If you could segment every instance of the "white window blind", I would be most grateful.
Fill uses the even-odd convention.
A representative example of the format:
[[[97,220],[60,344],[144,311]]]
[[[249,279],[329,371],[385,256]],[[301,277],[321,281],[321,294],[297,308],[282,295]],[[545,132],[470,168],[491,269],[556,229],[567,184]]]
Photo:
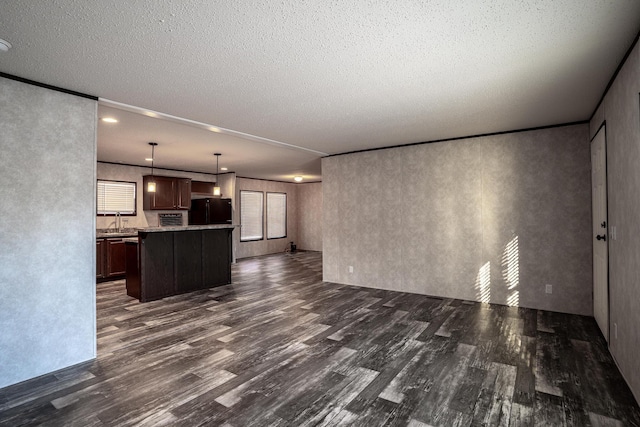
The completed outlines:
[[[263,192],[247,191],[240,191],[241,240],[241,241],[258,240],[263,239]]]
[[[287,206],[286,193],[267,193],[267,239],[283,238],[286,237],[286,214]]]
[[[102,215],[112,215],[118,213],[122,215],[132,215],[136,213],[136,182],[123,182],[98,180],[97,185],[97,214]]]

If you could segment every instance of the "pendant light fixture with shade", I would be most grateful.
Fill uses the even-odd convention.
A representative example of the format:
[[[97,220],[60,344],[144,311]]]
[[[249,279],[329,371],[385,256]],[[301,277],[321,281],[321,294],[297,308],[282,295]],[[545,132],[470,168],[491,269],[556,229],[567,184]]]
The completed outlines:
[[[156,191],[156,184],[153,176],[154,168],[154,152],[155,148],[158,144],[155,142],[148,142],[150,143],[148,144],[152,146],[151,167],[151,178],[148,182],[147,187],[147,191],[153,193],[157,192]]]
[[[218,178],[219,157],[221,156],[221,153],[213,153],[216,157],[216,182],[215,180],[213,191],[213,195],[219,197],[221,196],[221,189],[219,185]]]

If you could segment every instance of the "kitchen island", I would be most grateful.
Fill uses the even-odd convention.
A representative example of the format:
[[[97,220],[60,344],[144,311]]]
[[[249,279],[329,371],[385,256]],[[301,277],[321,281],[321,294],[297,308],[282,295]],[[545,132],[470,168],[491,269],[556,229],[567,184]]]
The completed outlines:
[[[223,285],[231,283],[232,239],[232,232],[235,225],[212,225],[161,227],[140,229],[137,238],[124,239],[126,247],[126,282],[127,294],[144,302],[155,300],[170,296]]]

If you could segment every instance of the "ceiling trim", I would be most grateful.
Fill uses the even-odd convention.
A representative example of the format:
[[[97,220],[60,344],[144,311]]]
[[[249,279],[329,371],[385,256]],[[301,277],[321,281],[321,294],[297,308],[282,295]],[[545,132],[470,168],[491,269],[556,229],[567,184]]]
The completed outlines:
[[[274,146],[307,152],[322,157],[327,156],[327,153],[295,145],[262,137],[230,129],[224,128],[214,125],[196,121],[152,110],[126,104],[103,98],[98,98],[99,104],[110,107],[140,114],[150,117],[166,120],[199,128],[212,132],[224,134]]]
[[[89,99],[96,101],[98,101],[98,97],[55,86],[50,85],[32,80],[27,79],[17,76],[1,72],[0,73],[0,77],[2,77],[24,83],[44,88],[56,91]]]
[[[158,170],[172,171],[179,172],[195,174],[210,175],[214,176],[218,175],[233,174],[237,173],[233,171],[224,171],[217,174],[214,172],[201,172],[189,170],[171,168],[154,166],[153,169]],[[106,161],[97,160],[96,164],[98,163],[121,166],[132,167],[144,168],[151,169],[151,166],[136,164],[123,163]]]
[[[531,131],[553,128],[585,124],[589,124],[589,119],[580,121],[558,124],[536,127],[513,130],[504,131],[473,135],[442,139],[420,142],[389,146],[345,152],[328,155],[325,157],[332,157],[358,153],[405,147],[415,146],[419,145],[452,141],[484,137]]]
[[[305,184],[318,183],[322,183],[321,179],[317,181],[299,182],[294,182],[278,180],[261,178],[255,178],[240,176],[236,176],[236,178],[240,179],[251,180],[264,181],[282,183],[287,184],[298,185]]]
[[[304,184],[319,183],[323,182],[320,180],[315,181],[299,182],[301,183],[278,180],[259,178],[254,178],[236,175],[236,178],[251,180],[265,181],[299,185]],[[154,167],[154,169],[161,170],[196,174],[209,175],[215,176],[215,173],[201,172],[191,171],[187,170],[175,169],[159,167]],[[134,167],[152,169],[149,167],[151,166],[120,163],[103,161],[97,161],[97,163],[129,167]],[[230,171],[222,172],[216,175],[235,174],[237,172]]]
[[[640,31],[639,31],[622,59],[619,64],[609,81],[599,101],[593,111],[590,117],[589,122],[591,121],[601,105],[619,73],[637,44],[640,37]]]

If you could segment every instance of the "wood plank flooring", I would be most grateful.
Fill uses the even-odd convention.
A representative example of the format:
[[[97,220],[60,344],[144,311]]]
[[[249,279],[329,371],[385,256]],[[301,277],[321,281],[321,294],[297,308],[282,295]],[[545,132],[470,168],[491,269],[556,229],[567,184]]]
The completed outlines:
[[[313,426],[317,425],[382,426],[640,426],[640,410],[610,356],[593,318],[325,283],[321,278],[321,252],[296,252],[242,260],[233,266],[233,284],[143,304],[125,295],[124,281],[100,283],[97,289],[98,359],[0,390],[0,426]]]

